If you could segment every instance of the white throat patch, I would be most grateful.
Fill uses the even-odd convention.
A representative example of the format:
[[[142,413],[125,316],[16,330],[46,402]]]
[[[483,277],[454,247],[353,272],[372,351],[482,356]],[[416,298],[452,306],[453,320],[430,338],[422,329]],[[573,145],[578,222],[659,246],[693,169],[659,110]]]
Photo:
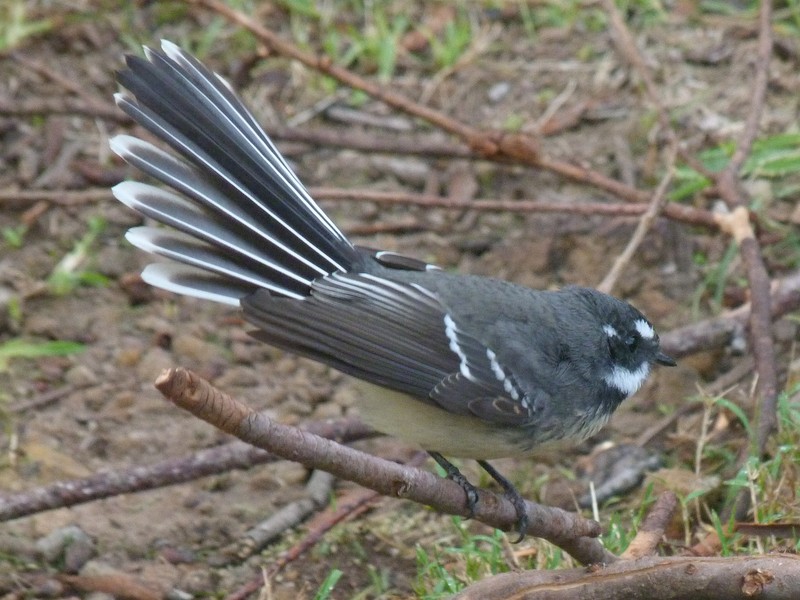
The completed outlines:
[[[639,368],[633,371],[617,365],[612,369],[610,373],[606,374],[603,379],[609,386],[621,392],[628,397],[637,391],[645,381],[650,371],[650,363],[643,363]]]

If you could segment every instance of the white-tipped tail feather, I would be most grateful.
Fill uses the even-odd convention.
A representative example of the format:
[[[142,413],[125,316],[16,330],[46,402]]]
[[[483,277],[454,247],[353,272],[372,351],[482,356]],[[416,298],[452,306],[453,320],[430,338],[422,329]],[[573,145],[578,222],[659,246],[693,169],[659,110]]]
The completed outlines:
[[[142,279],[150,285],[178,294],[221,303],[240,308],[240,300],[251,293],[252,289],[243,285],[237,285],[237,281],[213,276],[206,271],[186,265],[174,263],[152,263],[145,267],[141,274]]]
[[[134,136],[118,135],[111,142],[111,147],[120,157],[176,192],[143,183],[127,181],[114,187],[114,195],[129,207],[171,228],[163,231],[153,228],[133,230],[127,238],[140,248],[186,265],[189,269],[157,267],[147,270],[148,283],[180,293],[237,305],[239,298],[262,288],[283,297],[300,298],[307,296],[313,281],[336,271],[347,271],[356,255],[354,247],[315,203],[275,147],[238,98],[222,80],[172,43],[162,42],[162,53],[146,49],[147,60],[128,56],[128,69],[119,73],[119,80],[133,95],[116,94],[118,106],[181,156],[176,156]]]

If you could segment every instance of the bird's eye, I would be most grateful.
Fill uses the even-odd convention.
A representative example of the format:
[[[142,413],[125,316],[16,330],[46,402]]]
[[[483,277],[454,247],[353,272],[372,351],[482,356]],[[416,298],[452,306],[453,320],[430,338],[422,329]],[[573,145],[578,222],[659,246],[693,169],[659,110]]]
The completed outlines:
[[[625,338],[624,342],[629,351],[633,352],[637,349],[639,342],[639,337],[634,335],[630,335]]]

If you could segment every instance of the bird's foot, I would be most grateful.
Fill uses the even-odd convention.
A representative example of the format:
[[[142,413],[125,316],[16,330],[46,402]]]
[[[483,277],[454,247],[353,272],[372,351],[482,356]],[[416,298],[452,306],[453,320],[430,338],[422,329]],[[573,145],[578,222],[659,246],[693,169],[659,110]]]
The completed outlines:
[[[519,536],[513,543],[518,543],[523,540],[527,531],[529,521],[525,501],[514,485],[506,478],[497,471],[494,467],[484,460],[477,460],[481,467],[500,484],[504,491],[504,495],[513,505],[517,516],[516,529]]]
[[[447,478],[455,482],[464,490],[466,497],[466,507],[468,511],[466,518],[472,518],[474,515],[474,511],[478,501],[478,492],[476,486],[469,482],[465,476],[460,472],[458,468],[440,454],[436,452],[429,452],[429,454],[446,473]]]

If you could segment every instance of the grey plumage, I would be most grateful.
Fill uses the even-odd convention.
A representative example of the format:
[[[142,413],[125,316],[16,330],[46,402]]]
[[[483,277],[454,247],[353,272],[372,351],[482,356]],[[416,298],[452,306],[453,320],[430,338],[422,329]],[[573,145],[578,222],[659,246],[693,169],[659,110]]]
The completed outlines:
[[[606,421],[618,404],[644,382],[651,362],[669,364],[648,321],[631,305],[586,288],[569,288],[556,292],[537,291],[494,279],[448,273],[412,258],[355,247],[318,207],[250,113],[223,81],[173,44],[164,41],[161,52],[146,50],[146,60],[130,56],[118,80],[133,96],[117,94],[118,106],[176,152],[177,156],[130,136],[116,136],[111,146],[120,156],[175,192],[144,183],[124,182],[113,188],[117,199],[168,228],[138,227],[126,236],[136,246],[174,261],[147,266],[142,277],[155,286],[240,307],[246,319],[258,329],[254,335],[268,343],[324,363],[364,380],[411,396],[411,404],[396,402],[389,396],[372,407],[385,415],[374,420],[382,430],[423,444],[426,449],[453,455],[487,458],[525,452],[545,440],[592,434]]]

